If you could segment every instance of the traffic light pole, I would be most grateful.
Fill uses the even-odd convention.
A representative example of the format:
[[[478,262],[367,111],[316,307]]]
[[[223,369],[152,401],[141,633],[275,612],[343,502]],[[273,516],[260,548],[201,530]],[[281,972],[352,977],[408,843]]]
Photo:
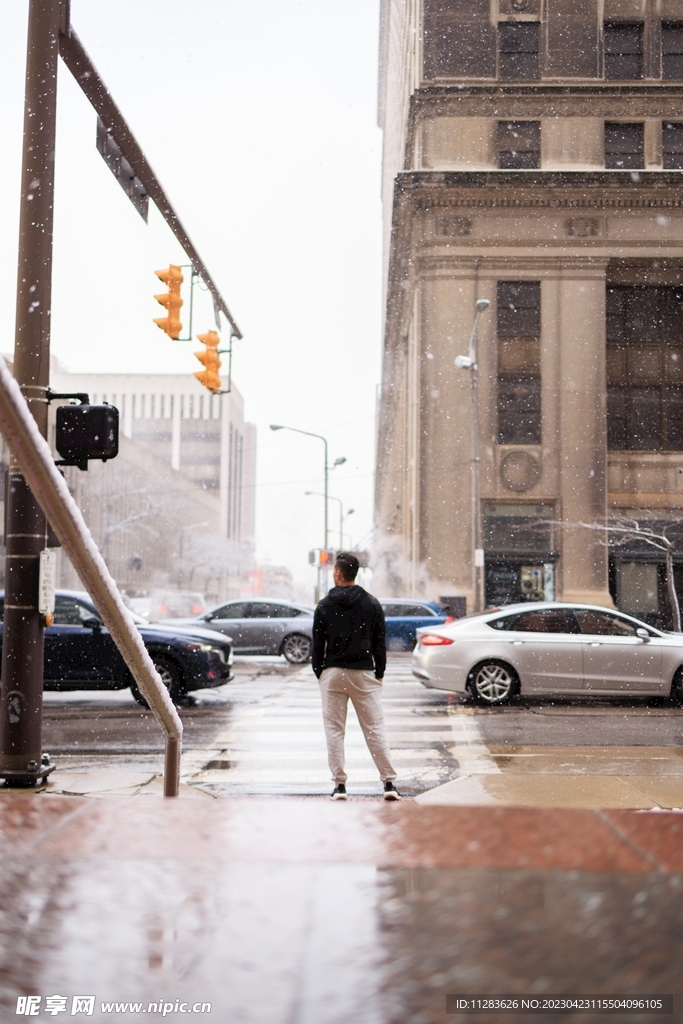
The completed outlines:
[[[22,170],[14,374],[42,435],[47,435],[47,391],[49,383],[51,288],[57,77],[61,0],[30,0],[29,9]],[[43,619],[38,609],[39,556],[45,546],[46,520],[13,457],[6,494],[5,527],[6,558],[2,671],[0,690],[0,775],[9,785],[32,785],[52,769],[42,764]]]

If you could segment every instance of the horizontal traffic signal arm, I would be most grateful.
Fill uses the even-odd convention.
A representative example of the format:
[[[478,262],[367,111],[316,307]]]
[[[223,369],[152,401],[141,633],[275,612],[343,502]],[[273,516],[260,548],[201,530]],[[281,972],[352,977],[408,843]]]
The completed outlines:
[[[60,56],[104,124],[106,131],[112,135],[120,150],[189,258],[194,272],[205,282],[212,296],[216,309],[223,313],[230,325],[233,336],[241,340],[242,334],[209,272],[190,239],[160,183],[128,125],[70,23],[68,15],[68,5],[65,4],[59,40],[59,50]]]

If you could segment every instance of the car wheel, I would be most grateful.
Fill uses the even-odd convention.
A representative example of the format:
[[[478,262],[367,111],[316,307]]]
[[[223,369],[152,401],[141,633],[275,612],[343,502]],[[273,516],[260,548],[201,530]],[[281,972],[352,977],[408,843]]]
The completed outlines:
[[[312,644],[310,638],[300,634],[294,634],[285,638],[282,647],[282,652],[287,660],[293,664],[302,664],[310,661]]]
[[[683,706],[683,665],[676,670],[672,682],[670,697],[672,702],[676,706]]]
[[[176,702],[185,692],[179,667],[173,660],[162,655],[152,654],[152,661],[158,673],[172,700]],[[148,703],[135,682],[130,685],[131,692],[135,700],[145,708],[149,707]]]
[[[469,685],[472,695],[478,702],[489,705],[498,705],[506,702],[519,690],[519,680],[514,670],[503,662],[487,661],[476,667],[471,674]]]

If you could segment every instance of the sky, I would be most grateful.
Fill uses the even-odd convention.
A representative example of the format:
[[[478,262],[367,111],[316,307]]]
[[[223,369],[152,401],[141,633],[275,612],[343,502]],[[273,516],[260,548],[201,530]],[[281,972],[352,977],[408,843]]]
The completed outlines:
[[[179,0],[71,0],[73,26],[135,134],[245,337],[235,345],[232,379],[244,397],[246,418],[257,424],[257,559],[290,568],[300,583],[314,582],[307,551],[323,544],[323,500],[305,492],[323,490],[323,444],[287,431],[270,432],[272,422],[327,436],[331,462],[342,456],[348,460],[330,474],[330,493],[355,510],[345,525],[344,545],[368,544],[372,523],[376,396],[380,370],[381,274],[380,131],[376,123],[379,4],[373,0],[196,0],[190,5]],[[185,259],[171,233],[150,203],[149,224],[145,226],[95,149],[96,115],[65,67],[59,64],[52,352],[71,372],[195,372],[194,344],[171,342],[151,321],[163,313],[152,294],[163,290],[152,271]],[[4,270],[0,277],[0,313],[4,353],[13,348],[27,0],[3,4],[4,55],[0,113],[4,127],[0,182],[0,224]],[[213,326],[208,299],[199,297],[196,330]],[[338,541],[338,502],[330,501],[330,523]]]

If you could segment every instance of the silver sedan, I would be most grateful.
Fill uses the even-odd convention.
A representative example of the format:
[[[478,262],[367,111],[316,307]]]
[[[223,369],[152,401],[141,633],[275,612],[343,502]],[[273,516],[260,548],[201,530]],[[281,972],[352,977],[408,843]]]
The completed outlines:
[[[310,660],[312,644],[313,610],[304,606],[295,605],[284,601],[260,599],[255,599],[231,601],[196,618],[189,619],[165,620],[165,624],[182,624],[208,627],[213,630],[225,633],[232,638],[234,653],[244,655],[283,655],[290,663],[303,664]]]
[[[663,632],[627,615],[596,606],[555,603],[525,604],[465,618],[441,627],[419,629],[412,660],[412,672],[426,687],[469,693],[481,703],[502,704],[518,693],[526,695],[541,694],[609,696],[669,696],[683,701],[683,635]]]

